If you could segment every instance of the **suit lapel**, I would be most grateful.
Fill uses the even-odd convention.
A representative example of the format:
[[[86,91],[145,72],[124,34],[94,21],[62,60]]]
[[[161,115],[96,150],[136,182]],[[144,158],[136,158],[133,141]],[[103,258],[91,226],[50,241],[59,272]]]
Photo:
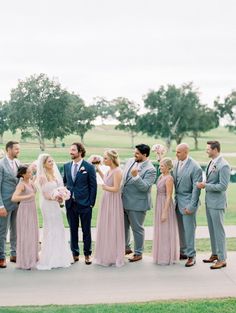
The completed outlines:
[[[68,170],[69,174],[68,172],[69,178],[70,179],[72,183],[74,183],[73,180],[71,172],[71,170],[73,162],[70,162],[68,165]]]
[[[14,174],[12,168],[11,168],[9,163],[6,157],[5,157],[3,161],[6,169],[9,175],[17,181],[18,181],[18,180]],[[16,164],[16,165],[18,169],[18,164]]]
[[[209,177],[212,172],[213,168],[217,166],[221,161],[221,156],[216,162],[213,167],[212,167],[210,172],[208,172],[210,165],[212,161],[208,163],[210,164],[208,166],[207,169],[207,179]]]
[[[212,159],[208,164],[206,172],[206,177],[208,177],[210,173],[209,170],[210,164],[212,163]]]
[[[76,177],[74,183],[76,182],[81,174],[80,169],[81,171],[81,169],[84,165],[84,160],[83,160],[80,166],[77,171]]]
[[[183,166],[180,174],[181,175],[178,181],[177,182],[177,186],[178,186],[183,177],[187,170],[190,164],[191,160],[190,157],[187,162],[184,166],[184,168]]]

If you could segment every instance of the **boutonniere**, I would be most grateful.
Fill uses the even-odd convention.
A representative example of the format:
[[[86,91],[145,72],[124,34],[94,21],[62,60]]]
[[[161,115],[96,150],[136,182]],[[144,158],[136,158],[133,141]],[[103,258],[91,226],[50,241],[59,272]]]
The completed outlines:
[[[85,171],[85,167],[83,166],[82,166],[79,171],[82,172],[84,172]]]
[[[218,169],[217,168],[215,164],[212,168],[212,172],[214,172]]]

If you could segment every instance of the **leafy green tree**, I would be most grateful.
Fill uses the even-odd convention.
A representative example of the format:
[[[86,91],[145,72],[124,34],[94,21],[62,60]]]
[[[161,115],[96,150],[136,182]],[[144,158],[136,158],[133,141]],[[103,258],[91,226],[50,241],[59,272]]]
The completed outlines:
[[[192,118],[189,123],[189,130],[190,128],[189,136],[194,138],[195,150],[198,150],[198,138],[202,135],[200,134],[220,126],[219,125],[219,118],[217,113],[216,110],[209,108],[205,105],[199,105],[196,109]]]
[[[226,97],[223,102],[221,102],[219,97],[215,100],[214,104],[216,109],[219,114],[219,116],[224,118],[227,122],[226,126],[229,130],[230,131],[236,133],[236,91],[232,91],[231,94]]]
[[[4,103],[0,101],[0,143],[3,144],[3,138],[4,132],[5,132],[9,129],[8,116],[9,111],[9,107],[6,101],[5,103]]]
[[[116,107],[116,111],[115,116],[119,123],[115,128],[118,129],[123,130],[129,133],[131,137],[131,146],[133,149],[134,145],[134,139],[138,132],[139,132],[138,121],[138,117],[139,119],[138,113],[140,108],[139,105],[133,102],[126,98],[119,97],[119,98],[114,99],[112,102],[115,107]]]
[[[178,88],[174,85],[169,85],[165,88],[163,85],[156,91],[150,91],[144,98],[144,102],[147,112],[140,117],[139,122],[139,127],[140,131],[156,138],[160,137],[165,139],[168,149],[170,148],[172,140],[175,140],[178,145],[182,140],[189,130],[190,120],[192,120],[195,110],[199,105],[199,99],[198,92],[193,87],[192,83],[189,84],[185,84]]]
[[[66,118],[67,110],[67,105],[69,100],[67,91],[62,89],[60,84],[56,80],[51,80],[44,74],[40,74],[38,75],[33,75],[23,80],[19,80],[17,87],[11,90],[11,98],[9,103],[10,107],[9,113],[10,127],[13,133],[18,129],[20,129],[23,137],[31,134],[38,139],[41,151],[45,151],[45,139],[53,139],[55,143],[57,137],[62,139],[69,131]]]
[[[81,139],[81,142],[84,143],[84,137],[86,133],[87,132],[95,126],[92,122],[96,119],[98,112],[96,108],[96,106],[86,106],[84,102],[80,97],[80,96],[75,94],[71,94],[70,97],[70,112],[69,116],[70,120],[70,131],[79,135]]]
[[[116,107],[113,103],[102,97],[96,97],[94,100],[95,104],[94,105],[97,110],[97,116],[101,117],[102,124],[104,125],[106,120],[110,118],[114,118],[115,116],[116,111]]]

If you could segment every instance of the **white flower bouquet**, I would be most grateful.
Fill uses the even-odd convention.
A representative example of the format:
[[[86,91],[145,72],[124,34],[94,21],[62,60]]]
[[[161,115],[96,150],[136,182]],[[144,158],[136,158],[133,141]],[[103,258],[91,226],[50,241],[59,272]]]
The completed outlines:
[[[57,200],[62,199],[63,201],[71,199],[70,198],[71,194],[69,190],[65,187],[59,187],[55,189],[54,189],[52,193],[52,198],[53,200]]]
[[[161,144],[155,144],[154,146],[153,144],[151,151],[155,152],[157,155],[157,160],[160,161],[166,153],[167,151],[166,147]]]

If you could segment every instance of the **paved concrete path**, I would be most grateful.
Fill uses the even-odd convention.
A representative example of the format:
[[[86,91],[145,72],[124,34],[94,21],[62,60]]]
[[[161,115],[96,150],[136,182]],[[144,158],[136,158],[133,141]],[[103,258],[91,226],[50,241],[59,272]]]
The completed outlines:
[[[197,255],[197,264],[191,268],[185,268],[183,262],[170,266],[158,266],[152,263],[152,258],[146,255],[143,260],[136,263],[127,263],[122,268],[108,267],[102,267],[93,264],[89,266],[84,264],[83,260],[73,265],[67,269],[56,269],[49,271],[40,271],[34,270],[30,271],[16,270],[14,264],[8,262],[8,269],[0,269],[0,306],[33,305],[62,304],[83,304],[106,303],[137,302],[170,299],[186,299],[230,297],[236,297],[236,252],[232,252],[228,254],[228,266],[220,270],[210,270],[209,265],[205,264],[200,261],[207,255]]]

